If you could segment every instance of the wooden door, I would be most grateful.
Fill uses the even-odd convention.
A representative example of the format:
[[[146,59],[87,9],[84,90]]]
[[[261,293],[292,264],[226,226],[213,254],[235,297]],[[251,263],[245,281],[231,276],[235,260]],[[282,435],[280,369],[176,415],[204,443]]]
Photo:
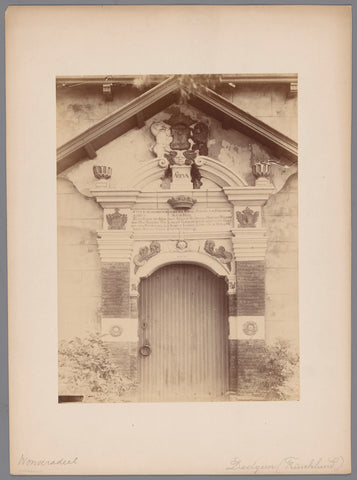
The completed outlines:
[[[190,264],[173,264],[160,268],[148,278],[141,281],[139,302],[140,330],[140,345],[149,344],[151,348],[144,348],[139,355],[140,400],[145,401],[191,401],[220,400],[228,388],[228,329],[226,284],[223,278],[218,277],[205,268]]]

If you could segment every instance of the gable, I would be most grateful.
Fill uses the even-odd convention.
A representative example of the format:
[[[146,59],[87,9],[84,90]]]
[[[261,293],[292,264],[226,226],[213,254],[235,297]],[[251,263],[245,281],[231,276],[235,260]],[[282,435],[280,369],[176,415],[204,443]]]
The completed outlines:
[[[57,149],[57,172],[60,173],[82,160],[90,158],[96,158],[98,150],[130,130],[142,128],[152,117],[178,102],[180,86],[175,76],[165,80],[101,120]],[[247,113],[210,89],[205,88],[196,90],[189,98],[187,103],[220,122],[223,128],[227,130],[234,130],[252,138],[268,149],[277,161],[285,165],[291,165],[297,163],[297,143],[285,135],[253,116]]]
[[[134,128],[112,140],[98,150],[95,158],[79,161],[61,174],[73,182],[81,193],[87,196],[91,196],[90,190],[94,187],[96,180],[93,174],[93,167],[97,165],[105,165],[111,168],[111,188],[125,189],[137,188],[141,190],[155,190],[165,188],[162,181],[164,170],[157,167],[157,160],[161,157],[160,146],[152,132],[153,125],[162,123],[167,124],[174,115],[183,115],[190,119],[194,125],[201,122],[208,126],[207,147],[205,166],[200,169],[203,176],[201,190],[228,186],[231,180],[235,185],[254,185],[255,179],[252,173],[252,163],[258,161],[271,162],[271,170],[272,180],[277,190],[281,187],[287,177],[296,171],[296,166],[292,165],[287,167],[285,158],[281,165],[271,151],[254,138],[234,129],[227,129],[223,127],[220,121],[190,105],[172,104],[146,121],[140,129]]]

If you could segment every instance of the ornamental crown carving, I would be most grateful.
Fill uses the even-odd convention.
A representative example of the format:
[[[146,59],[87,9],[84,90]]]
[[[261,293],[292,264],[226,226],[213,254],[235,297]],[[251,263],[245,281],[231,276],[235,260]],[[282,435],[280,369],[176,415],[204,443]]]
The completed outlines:
[[[240,225],[238,226],[243,227],[255,227],[259,216],[259,211],[255,211],[255,212],[248,207],[246,207],[242,212],[238,211],[236,213],[236,217]]]
[[[187,210],[191,208],[197,201],[198,200],[192,198],[192,197],[181,195],[180,195],[176,197],[171,197],[167,202],[175,209]]]
[[[118,208],[115,208],[115,212],[112,214],[107,214],[106,216],[108,224],[110,230],[120,230],[124,229],[127,222],[127,215],[125,214],[120,213]]]

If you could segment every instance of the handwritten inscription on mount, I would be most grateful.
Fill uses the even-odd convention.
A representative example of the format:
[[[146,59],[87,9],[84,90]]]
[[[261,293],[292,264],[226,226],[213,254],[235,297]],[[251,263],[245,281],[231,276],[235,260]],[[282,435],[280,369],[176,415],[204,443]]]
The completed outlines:
[[[201,231],[226,231],[231,229],[233,220],[231,209],[206,209],[204,210],[193,210],[189,211],[171,210],[134,210],[133,215],[133,221],[132,225],[134,231],[144,231],[167,232],[188,231],[192,232]]]

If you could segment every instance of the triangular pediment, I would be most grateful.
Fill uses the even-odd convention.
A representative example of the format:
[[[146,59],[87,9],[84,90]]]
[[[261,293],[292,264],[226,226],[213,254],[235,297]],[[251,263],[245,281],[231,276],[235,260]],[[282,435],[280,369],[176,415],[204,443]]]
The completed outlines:
[[[168,78],[101,120],[57,149],[57,173],[61,173],[81,160],[96,157],[96,151],[115,139],[132,129],[142,127],[146,121],[175,103],[179,101],[181,87],[176,75]],[[253,116],[244,111],[223,97],[207,87],[196,89],[188,98],[188,104],[219,121],[225,129],[234,129],[254,139],[263,145],[269,148],[277,159],[282,157],[284,164],[297,164],[298,149],[295,141]]]

